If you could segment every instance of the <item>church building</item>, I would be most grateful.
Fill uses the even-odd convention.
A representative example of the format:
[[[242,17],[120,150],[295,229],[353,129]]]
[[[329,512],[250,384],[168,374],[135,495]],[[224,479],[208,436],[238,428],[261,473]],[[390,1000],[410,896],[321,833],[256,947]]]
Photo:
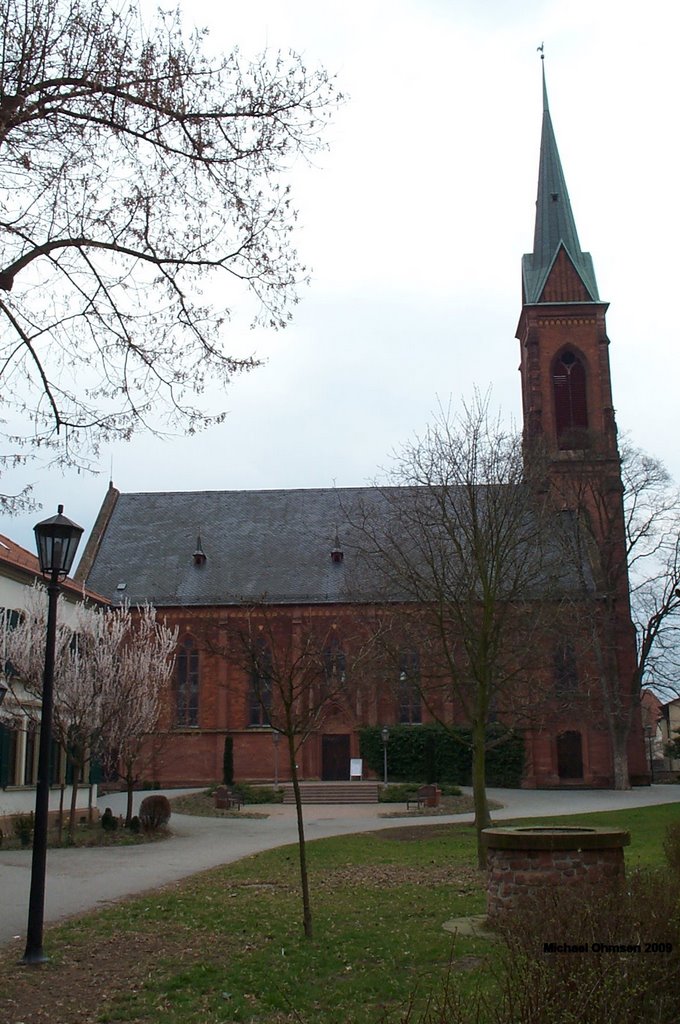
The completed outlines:
[[[201,785],[223,779],[225,741],[229,741],[235,780],[284,781],[288,776],[269,717],[266,692],[270,682],[273,646],[300,653],[312,632],[320,644],[315,663],[322,682],[334,688],[333,699],[308,721],[298,759],[303,779],[349,779],[351,759],[360,757],[359,730],[365,726],[420,725],[429,718],[415,691],[404,686],[410,676],[427,669],[410,650],[394,669],[394,678],[357,689],[341,687],[351,670],[351,645],[366,626],[366,608],[351,598],[352,547],[347,512],[357,501],[372,500],[372,488],[329,488],[288,490],[120,493],[111,483],[76,575],[79,580],[112,602],[153,603],[178,634],[174,690],[168,695],[163,738],[147,776],[164,785]],[[599,551],[594,576],[602,575],[605,597],[596,610],[609,630],[607,644],[593,654],[629,721],[623,742],[632,784],[649,782],[639,713],[631,695],[636,653],[628,596],[621,480],[605,320],[607,303],[600,301],[591,256],[581,249],[552,126],[544,78],[542,136],[533,252],[522,258],[522,309],[518,323],[525,459],[540,451],[547,464],[546,484],[564,510],[588,509]],[[616,741],[599,697],[595,704],[554,702],[539,723],[524,729],[526,760],[523,784],[528,787],[612,787],[615,779]],[[559,658],[548,652],[536,684],[545,690],[580,674],[566,619]],[[254,632],[249,665],[234,641],[244,630]],[[249,609],[265,603],[268,613],[255,622]]]

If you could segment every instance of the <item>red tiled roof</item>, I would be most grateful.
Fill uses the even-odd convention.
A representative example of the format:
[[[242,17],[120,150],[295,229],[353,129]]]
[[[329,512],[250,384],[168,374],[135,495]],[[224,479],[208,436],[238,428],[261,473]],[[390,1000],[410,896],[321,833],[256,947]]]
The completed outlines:
[[[4,535],[0,534],[0,567],[4,566],[9,567],[33,578],[44,578],[41,572],[39,561],[36,555],[16,543]],[[109,604],[107,600],[97,593],[86,588],[68,577],[61,584],[63,588],[72,594],[80,597],[84,596],[103,604]]]

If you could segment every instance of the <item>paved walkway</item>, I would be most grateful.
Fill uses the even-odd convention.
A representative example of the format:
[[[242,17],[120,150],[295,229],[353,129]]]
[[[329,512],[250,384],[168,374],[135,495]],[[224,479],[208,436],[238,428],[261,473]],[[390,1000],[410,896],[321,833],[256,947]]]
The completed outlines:
[[[208,868],[235,861],[258,852],[297,841],[295,806],[273,805],[262,809],[270,815],[267,819],[237,818],[206,818],[172,815],[172,838],[162,843],[128,847],[52,850],[48,851],[45,920],[49,923],[177,880]],[[680,817],[680,785],[656,786],[623,792],[607,791],[558,791],[488,790],[489,798],[504,805],[492,814],[495,820],[534,816],[546,817],[574,813],[631,808],[666,803],[677,803]],[[310,840],[404,825],[427,825],[435,822],[472,822],[473,815],[432,817],[388,818],[389,805],[306,805],[304,811],[306,836]],[[25,935],[30,877],[31,851],[0,851],[0,945],[13,941],[22,946]],[[124,812],[124,795],[109,795],[99,800],[100,810],[110,807],[116,815]],[[138,793],[134,809],[146,794]]]

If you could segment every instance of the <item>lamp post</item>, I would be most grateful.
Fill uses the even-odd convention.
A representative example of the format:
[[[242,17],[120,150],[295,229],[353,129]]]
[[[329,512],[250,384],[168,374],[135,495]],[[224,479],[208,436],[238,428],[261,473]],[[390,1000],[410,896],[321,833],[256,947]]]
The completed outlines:
[[[382,727],[381,734],[383,745],[383,750],[384,758],[383,756],[384,768],[384,784],[386,787],[388,783],[387,764],[387,746],[389,738],[389,730],[387,726]]]
[[[281,738],[281,732],[275,731],[272,736],[274,747],[274,761],[275,775],[274,784],[277,788],[279,784],[279,746]]]
[[[63,505],[58,505],[58,514],[38,524],[34,528],[41,572],[48,577],[48,610],[42,698],[33,844],[26,947],[22,960],[24,964],[39,964],[46,960],[42,947],[43,935],[48,818],[49,814],[49,766],[51,745],[57,608],[57,601],[60,589],[60,578],[69,574],[83,529],[63,515]]]

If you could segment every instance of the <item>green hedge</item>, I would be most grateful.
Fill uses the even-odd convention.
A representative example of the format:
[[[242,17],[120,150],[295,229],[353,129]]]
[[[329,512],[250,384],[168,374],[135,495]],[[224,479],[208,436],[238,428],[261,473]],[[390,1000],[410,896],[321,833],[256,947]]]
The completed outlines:
[[[434,723],[416,726],[390,726],[387,750],[388,780],[398,782],[452,783],[458,785],[471,785],[471,761],[470,730],[459,726],[448,730]],[[505,735],[493,725],[488,732],[490,747],[487,751],[486,766],[486,782],[489,787],[518,788],[521,784],[524,767],[524,742],[522,736],[509,731]],[[380,779],[383,775],[383,745],[380,727],[368,727],[360,730],[361,755],[365,763]]]

